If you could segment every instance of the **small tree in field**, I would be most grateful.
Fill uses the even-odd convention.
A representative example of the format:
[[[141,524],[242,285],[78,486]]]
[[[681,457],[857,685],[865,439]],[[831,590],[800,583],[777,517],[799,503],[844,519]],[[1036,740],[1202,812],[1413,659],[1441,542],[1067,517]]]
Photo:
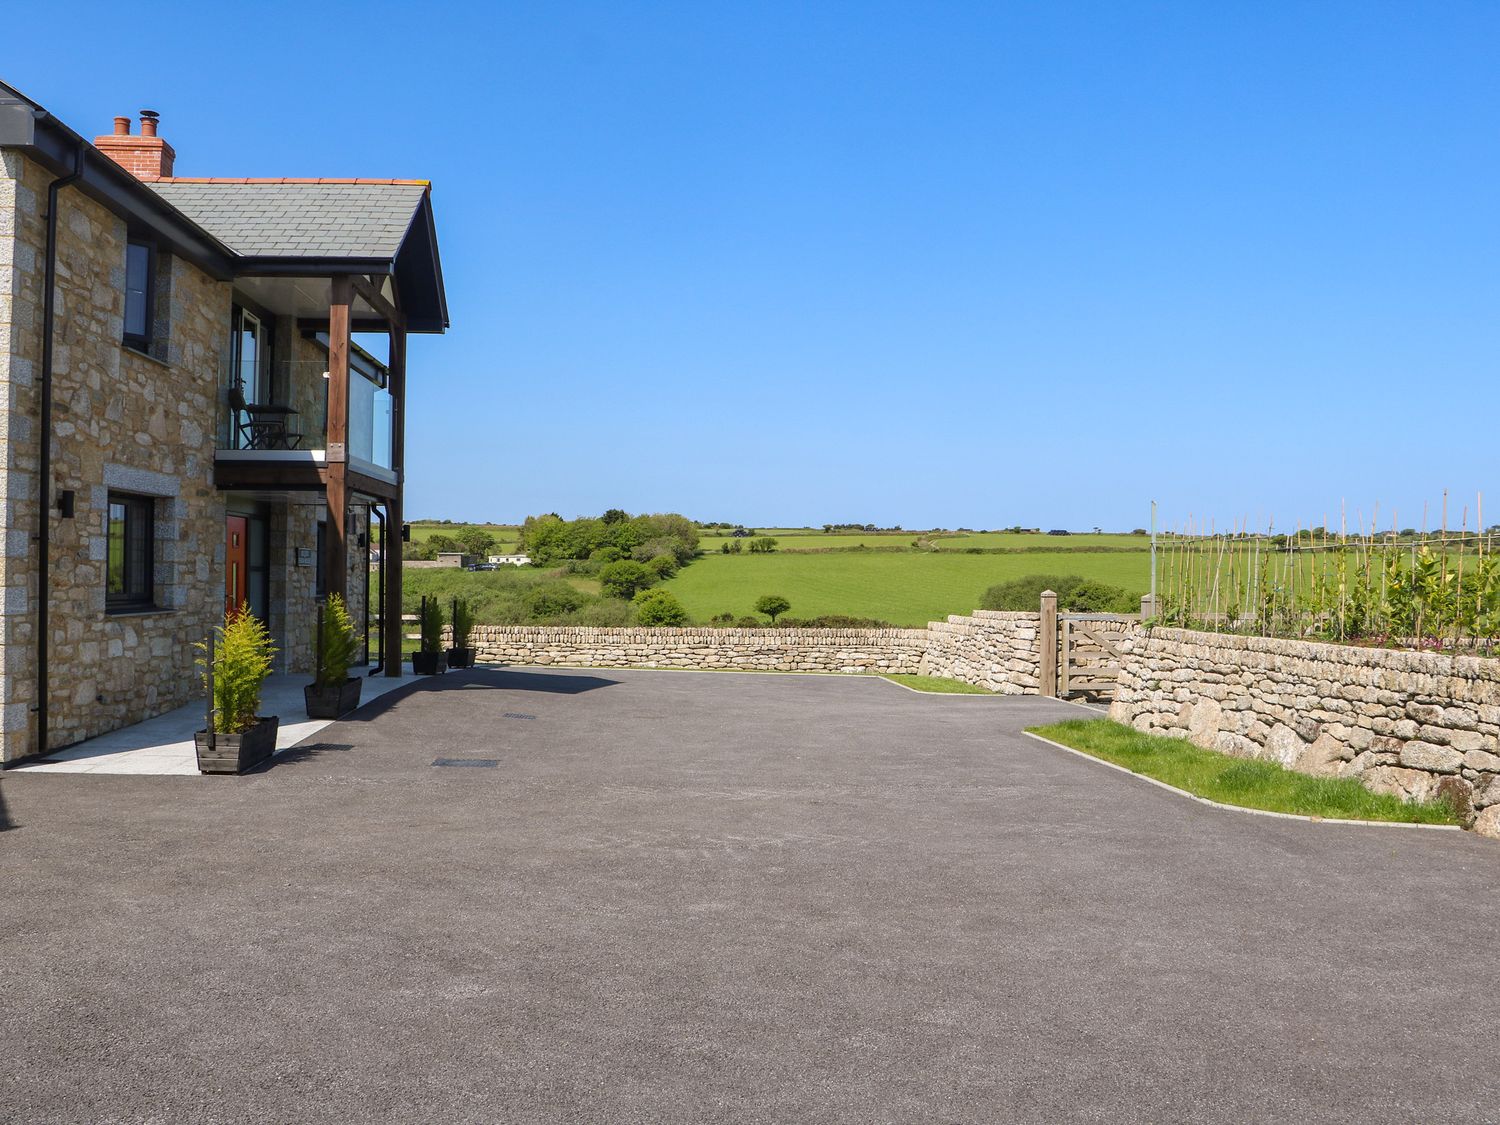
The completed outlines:
[[[791,609],[790,603],[784,596],[769,594],[760,597],[756,602],[754,607],[756,611],[769,617],[774,625],[776,617]]]
[[[628,600],[640,591],[654,584],[658,578],[642,564],[631,560],[622,560],[605,565],[599,572],[601,588],[605,594]]]
[[[670,592],[660,589],[650,589],[637,594],[633,600],[637,620],[641,625],[651,627],[675,627],[687,624],[688,616],[685,610],[678,601]]]
[[[481,556],[488,554],[497,544],[498,540],[494,534],[479,527],[466,527],[455,533],[452,538],[466,554]]]
[[[763,536],[751,540],[749,544],[749,549],[751,553],[773,553],[776,549],[779,542],[776,538],[768,536]]]

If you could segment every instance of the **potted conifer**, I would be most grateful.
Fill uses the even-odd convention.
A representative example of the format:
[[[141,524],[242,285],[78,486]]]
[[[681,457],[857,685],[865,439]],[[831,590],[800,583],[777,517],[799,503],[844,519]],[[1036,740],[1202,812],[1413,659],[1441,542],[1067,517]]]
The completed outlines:
[[[420,675],[434,675],[443,670],[442,630],[444,623],[444,617],[440,602],[436,597],[423,597],[418,615],[419,631],[419,650],[412,654],[413,671]]]
[[[358,647],[356,631],[343,598],[332,593],[320,607],[315,640],[315,682],[304,687],[305,707],[310,719],[336,719],[358,707],[362,688],[362,679],[348,676],[349,670],[354,663]]]
[[[451,637],[452,645],[447,652],[447,664],[450,669],[472,668],[475,663],[475,651],[470,645],[470,640],[475,621],[473,609],[465,599],[455,598],[452,605],[451,622]]]
[[[207,729],[197,732],[195,739],[198,767],[202,773],[240,773],[275,754],[279,719],[258,716],[261,689],[272,668],[272,658],[277,650],[265,625],[251,613],[247,604],[227,615],[223,625],[215,628],[213,640],[196,645],[202,654],[197,662],[211,701]]]

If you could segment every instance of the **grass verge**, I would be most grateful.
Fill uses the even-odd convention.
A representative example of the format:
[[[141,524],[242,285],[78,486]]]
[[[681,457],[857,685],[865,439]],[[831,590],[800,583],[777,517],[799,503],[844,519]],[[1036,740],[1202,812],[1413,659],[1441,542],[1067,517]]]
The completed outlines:
[[[990,696],[995,694],[988,689],[949,678],[911,674],[888,674],[882,677],[917,691],[940,694],[966,694]]]
[[[1033,733],[1213,801],[1254,809],[1317,817],[1411,823],[1458,825],[1462,822],[1446,804],[1406,802],[1397,797],[1372,793],[1354,779],[1315,778],[1287,769],[1274,762],[1236,758],[1180,740],[1147,734],[1108,720],[1073,720],[1028,729]]]

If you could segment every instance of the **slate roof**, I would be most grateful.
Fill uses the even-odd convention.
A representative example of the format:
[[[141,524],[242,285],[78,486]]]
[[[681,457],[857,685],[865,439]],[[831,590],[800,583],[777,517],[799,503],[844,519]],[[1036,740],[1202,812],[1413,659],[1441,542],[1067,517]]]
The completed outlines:
[[[368,258],[390,259],[395,256],[429,187],[425,181],[379,180],[200,179],[178,178],[146,182],[148,187],[239,255],[246,257]]]

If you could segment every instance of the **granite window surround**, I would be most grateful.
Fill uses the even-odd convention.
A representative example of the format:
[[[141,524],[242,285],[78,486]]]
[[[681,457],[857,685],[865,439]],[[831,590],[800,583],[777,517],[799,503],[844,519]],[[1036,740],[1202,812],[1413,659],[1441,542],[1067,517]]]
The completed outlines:
[[[103,481],[89,489],[90,517],[96,522],[86,540],[89,560],[105,566],[108,558],[108,518],[110,494],[116,491],[152,499],[154,519],[152,531],[153,574],[152,578],[153,606],[129,612],[174,612],[186,608],[188,593],[185,582],[193,566],[193,561],[181,557],[182,524],[187,515],[187,505],[180,495],[181,483],[176,476],[115,464],[106,464]],[[106,584],[100,583],[94,595],[98,614],[122,615],[106,608]]]

